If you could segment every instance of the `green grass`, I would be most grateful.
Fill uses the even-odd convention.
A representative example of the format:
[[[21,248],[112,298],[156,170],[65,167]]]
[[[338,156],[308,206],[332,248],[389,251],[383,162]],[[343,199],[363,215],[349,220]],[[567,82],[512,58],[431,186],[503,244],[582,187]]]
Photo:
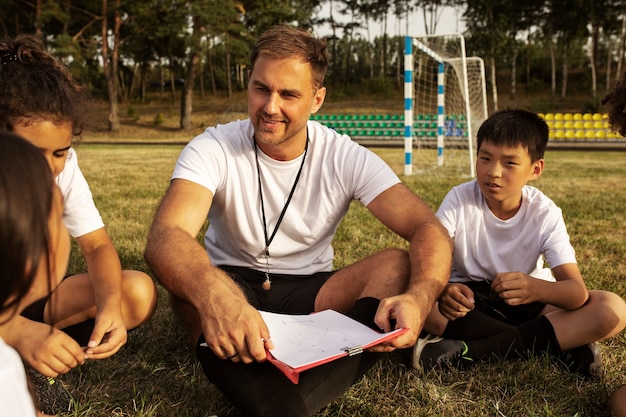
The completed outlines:
[[[482,364],[465,371],[438,371],[422,376],[409,369],[393,354],[379,364],[361,381],[321,412],[319,416],[577,416],[607,416],[606,403],[611,392],[626,381],[626,338],[623,334],[601,343],[607,373],[601,381],[582,381],[544,357],[523,361]],[[185,342],[184,335],[172,315],[165,291],[160,287],[159,307],[153,320],[130,334],[128,343],[114,358],[88,363],[60,378],[72,388],[77,407],[72,416],[221,416],[235,411],[206,379]],[[626,297],[625,277],[626,239],[624,207],[626,203],[626,153],[547,151],[545,174],[535,183],[562,207],[584,276],[590,288],[607,289]],[[142,255],[148,229],[157,204],[167,187],[170,175],[181,146],[83,145],[78,147],[79,161],[126,269],[147,270]],[[389,246],[405,245],[389,232],[362,207],[354,203],[335,238],[336,266],[349,264],[368,254]],[[435,209],[451,186],[464,180],[433,174],[403,177],[407,185]],[[403,149],[377,149],[378,153],[399,173],[403,172]],[[74,250],[69,271],[78,272],[85,268]]]

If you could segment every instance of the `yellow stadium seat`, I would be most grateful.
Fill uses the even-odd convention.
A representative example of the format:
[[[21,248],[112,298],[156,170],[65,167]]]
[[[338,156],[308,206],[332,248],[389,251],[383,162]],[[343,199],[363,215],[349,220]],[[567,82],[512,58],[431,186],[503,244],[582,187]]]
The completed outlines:
[[[557,139],[564,139],[565,137],[565,131],[563,130],[556,130],[554,136]]]
[[[573,120],[573,115],[570,113],[567,113],[563,114],[563,120]]]
[[[553,130],[549,130],[549,139],[555,139],[556,135],[555,131]]]
[[[564,123],[564,128],[567,129],[572,129],[576,126],[574,126],[574,122],[570,119],[571,120],[565,120]]]
[[[585,131],[583,130],[577,130],[575,133],[575,138],[578,139],[584,139],[585,137]]]
[[[583,132],[585,133],[584,134],[586,139],[595,139],[596,137],[596,132],[593,130],[587,130]]]
[[[593,129],[594,127],[594,122],[590,120],[586,121],[584,121],[584,128],[587,129]]]
[[[564,127],[564,122],[561,120],[556,120],[554,123],[554,128],[557,129],[563,129]]]
[[[573,128],[578,129],[583,129],[584,125],[582,120],[576,120],[573,124]]]
[[[546,120],[546,123],[549,128],[552,129],[554,128],[555,122],[552,120]]]
[[[601,120],[602,120],[603,117],[601,113],[593,113],[592,118],[592,120],[596,121]]]
[[[554,120],[564,120],[564,118],[563,113],[555,113],[554,116]]]
[[[583,114],[583,120],[592,120],[592,114],[590,113],[587,113]]]
[[[582,113],[575,113],[573,116],[573,120],[578,121],[578,120],[582,120]]]
[[[565,138],[570,139],[574,139],[575,137],[575,132],[572,130],[566,130],[565,133]]]
[[[605,129],[605,122],[601,120],[595,120],[593,123],[593,128],[596,129]]]
[[[602,139],[606,138],[606,131],[604,130],[596,130],[595,133],[595,137],[598,139]]]
[[[554,120],[554,114],[552,113],[545,113],[543,116],[544,120],[548,121],[550,120]]]

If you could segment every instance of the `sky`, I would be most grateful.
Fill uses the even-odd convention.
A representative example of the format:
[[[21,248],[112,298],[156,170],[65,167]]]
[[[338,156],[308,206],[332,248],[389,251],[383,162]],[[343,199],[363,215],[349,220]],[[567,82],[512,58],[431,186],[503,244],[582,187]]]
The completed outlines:
[[[409,20],[408,33],[406,19],[399,22],[393,15],[388,18],[388,23],[387,34],[393,36],[397,35],[422,36],[426,34],[422,12],[420,10],[411,12]],[[464,25],[461,19],[462,12],[458,9],[448,7],[443,9],[438,21],[435,34],[446,34],[464,31]],[[382,24],[378,23],[372,23],[369,29],[369,36],[372,38],[377,37],[382,35]],[[330,26],[327,25],[317,29],[318,36],[325,36],[331,34]],[[325,3],[320,13],[320,17],[327,17],[330,15],[328,3]],[[336,20],[343,21],[348,21],[348,18],[337,12],[332,14]],[[366,29],[360,29],[362,36],[368,38],[368,33]]]

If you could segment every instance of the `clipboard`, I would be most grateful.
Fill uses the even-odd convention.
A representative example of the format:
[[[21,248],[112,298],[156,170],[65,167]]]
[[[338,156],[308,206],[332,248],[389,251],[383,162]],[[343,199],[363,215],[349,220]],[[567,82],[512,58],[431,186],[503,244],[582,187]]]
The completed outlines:
[[[408,331],[408,329],[399,329],[386,333],[380,333],[357,321],[334,310],[326,310],[307,315],[294,315],[282,314],[260,311],[263,318],[269,329],[272,341],[275,347],[272,351],[267,350],[267,359],[286,375],[294,384],[298,383],[300,373],[310,369],[340,358],[357,355],[361,353],[366,349],[396,337]]]

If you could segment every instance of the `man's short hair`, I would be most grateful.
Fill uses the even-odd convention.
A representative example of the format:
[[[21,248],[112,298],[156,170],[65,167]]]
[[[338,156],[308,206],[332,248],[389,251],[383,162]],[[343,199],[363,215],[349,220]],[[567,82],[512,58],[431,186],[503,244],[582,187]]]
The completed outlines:
[[[251,51],[251,70],[254,71],[254,66],[259,56],[265,56],[276,59],[293,58],[298,58],[302,61],[311,65],[314,87],[318,88],[323,86],[325,76],[327,71],[329,56],[326,44],[321,40],[316,38],[306,31],[285,25],[280,25],[272,27],[260,35],[256,43]]]

